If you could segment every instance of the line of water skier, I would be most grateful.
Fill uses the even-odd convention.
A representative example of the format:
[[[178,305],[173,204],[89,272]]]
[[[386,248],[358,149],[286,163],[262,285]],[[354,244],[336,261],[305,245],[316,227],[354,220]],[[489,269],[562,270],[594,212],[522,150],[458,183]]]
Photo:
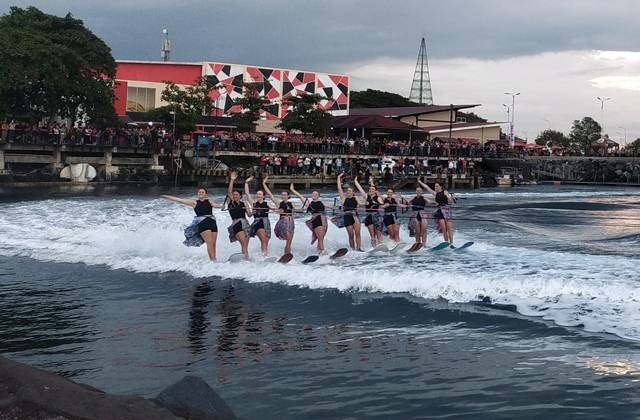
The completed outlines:
[[[280,215],[272,233],[285,244],[282,262],[290,261],[293,256],[291,247],[295,232],[295,217],[308,212],[309,217],[305,222],[311,233],[311,244],[316,244],[318,255],[325,255],[325,236],[329,227],[329,221],[339,228],[346,229],[350,250],[364,253],[362,242],[362,227],[363,223],[368,232],[372,249],[383,246],[383,235],[387,235],[399,248],[403,245],[400,239],[400,212],[409,211],[408,229],[415,242],[405,251],[415,252],[427,245],[427,232],[429,221],[434,221],[447,246],[453,247],[454,232],[452,206],[457,199],[437,181],[432,189],[418,177],[415,196],[407,200],[400,193],[388,188],[384,197],[378,190],[373,178],[368,179],[368,192],[364,189],[356,176],[345,192],[343,186],[345,179],[344,173],[337,176],[337,190],[340,202],[332,204],[323,201],[319,192],[314,190],[307,198],[297,191],[292,182],[288,191],[283,189],[278,200],[268,186],[268,177],[263,178],[262,187],[252,196],[250,185],[255,177],[248,177],[244,183],[244,201],[242,191],[236,187],[237,173],[232,171],[224,203],[218,203],[207,197],[207,188],[199,187],[196,200],[166,195],[160,197],[194,208],[195,215],[193,221],[185,230],[185,245],[190,246],[206,245],[209,258],[213,261],[217,261],[217,246],[218,228],[213,208],[229,212],[231,223],[227,228],[230,243],[238,242],[244,259],[250,260],[248,248],[250,239],[257,237],[260,242],[262,257],[268,257],[272,230],[269,216],[271,212]],[[291,194],[295,195],[302,203],[297,205],[290,201]],[[327,218],[328,209],[333,217]]]

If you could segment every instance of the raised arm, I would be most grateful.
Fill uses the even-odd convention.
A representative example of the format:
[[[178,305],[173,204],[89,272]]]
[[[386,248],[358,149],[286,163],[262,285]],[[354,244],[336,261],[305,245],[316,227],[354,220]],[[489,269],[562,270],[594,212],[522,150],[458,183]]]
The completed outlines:
[[[337,178],[337,188],[341,202],[344,202],[345,199],[343,190],[342,185],[342,177],[344,174],[345,173],[341,173]]]
[[[425,183],[422,182],[419,176],[417,179],[417,181],[422,188],[423,188],[431,194],[434,195],[437,193]]]
[[[216,202],[210,199],[209,200],[210,205],[214,208],[218,208],[220,209],[224,208],[224,205],[216,203]]]
[[[161,195],[160,197],[164,199],[168,200],[181,204],[195,208],[196,204],[194,200],[191,200],[179,198],[174,196],[166,195]]]
[[[397,206],[403,208],[408,208],[409,206],[408,202],[404,198],[401,194],[402,193],[398,193],[397,196],[398,197],[397,202]]]
[[[367,195],[359,183],[357,177],[354,178],[354,183],[359,192],[361,193],[362,197],[366,199]]]
[[[266,194],[269,196],[273,203],[275,203],[278,207],[279,205],[279,201],[277,200],[276,199],[269,188],[267,184],[268,176],[266,176],[263,180],[263,188]]]
[[[291,192],[292,192],[299,198],[302,203],[302,204],[301,208],[304,209],[305,205],[306,207],[307,199],[298,192],[295,190],[294,185],[295,184],[291,183],[290,188]]]
[[[247,197],[247,200],[249,204],[253,204],[253,200],[251,195],[250,190],[249,184],[254,178],[255,177],[251,176],[245,180],[244,186],[244,190]]]
[[[233,189],[234,183],[237,178],[237,173],[234,171],[233,170],[230,174],[230,179],[227,192],[228,199],[230,202],[233,198]]]

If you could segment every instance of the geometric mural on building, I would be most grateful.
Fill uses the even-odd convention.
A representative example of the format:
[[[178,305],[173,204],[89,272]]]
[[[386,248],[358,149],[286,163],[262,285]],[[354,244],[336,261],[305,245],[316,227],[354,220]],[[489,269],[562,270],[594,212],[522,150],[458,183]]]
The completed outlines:
[[[246,83],[255,83],[259,89],[258,93],[269,101],[269,104],[263,107],[260,111],[260,115],[261,119],[274,120],[278,119],[279,115],[280,106],[279,102],[281,97],[282,87],[282,83],[281,79],[282,71],[277,69],[261,68],[257,67],[247,66],[245,80]]]
[[[220,87],[211,92],[210,96],[214,102],[214,108],[213,115],[227,115],[241,110],[240,106],[236,105],[236,101],[243,96],[244,70],[244,66],[233,65],[220,63],[208,63],[205,66],[205,76],[210,83]]]
[[[316,93],[325,99],[320,101],[319,107],[327,111],[339,111],[348,110],[348,105],[349,101],[348,97],[349,87],[349,78],[346,76],[322,74],[318,74],[316,89]]]
[[[315,94],[315,88],[316,74],[309,72],[301,72],[285,70],[283,71],[282,86],[282,95],[283,99],[288,97],[299,96],[305,94]],[[289,105],[283,100],[281,115],[282,119],[288,112]]]

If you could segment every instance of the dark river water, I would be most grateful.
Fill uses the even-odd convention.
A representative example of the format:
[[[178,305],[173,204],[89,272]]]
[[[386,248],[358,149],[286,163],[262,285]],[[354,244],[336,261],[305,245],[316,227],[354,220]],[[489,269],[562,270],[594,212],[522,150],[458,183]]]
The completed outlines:
[[[190,222],[192,209],[158,199],[148,191],[98,194],[94,192],[0,193],[0,352],[7,357],[41,367],[114,393],[131,393],[150,397],[188,373],[204,378],[240,416],[249,419],[350,418],[634,418],[640,416],[640,247],[640,190],[616,189],[532,187],[525,189],[461,192],[455,214],[458,242],[475,241],[466,252],[441,251],[404,255],[351,254],[333,262],[324,257],[309,266],[296,262],[313,253],[303,218],[296,220],[295,261],[286,266],[264,263],[208,263],[204,248],[188,248],[181,245],[182,227]],[[346,233],[330,225],[327,246],[332,250],[344,245]],[[239,249],[221,234],[218,246],[221,261]],[[270,252],[281,255],[283,243],[273,237]],[[215,214],[221,227],[228,225],[227,214]],[[441,241],[430,226],[430,246]],[[253,255],[260,253],[257,241],[249,247]],[[181,190],[173,192],[188,197],[193,191]],[[323,198],[332,203],[333,193],[326,192]],[[402,240],[410,241],[403,225]]]

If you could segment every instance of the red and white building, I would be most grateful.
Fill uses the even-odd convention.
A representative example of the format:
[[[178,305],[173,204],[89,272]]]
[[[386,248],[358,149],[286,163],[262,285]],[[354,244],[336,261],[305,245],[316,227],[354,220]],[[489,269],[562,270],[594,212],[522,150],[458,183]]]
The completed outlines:
[[[116,98],[115,105],[118,116],[124,116],[129,112],[145,112],[164,104],[160,97],[167,80],[181,86],[194,85],[200,77],[207,77],[220,88],[210,93],[215,106],[213,116],[227,116],[241,109],[235,102],[243,95],[243,83],[259,83],[260,94],[271,100],[271,104],[260,111],[261,119],[277,121],[285,116],[288,111],[284,99],[305,93],[318,94],[324,98],[319,106],[334,115],[347,115],[349,111],[349,77],[345,75],[213,62],[178,63],[173,62],[126,61],[120,60],[117,64],[115,94]]]

